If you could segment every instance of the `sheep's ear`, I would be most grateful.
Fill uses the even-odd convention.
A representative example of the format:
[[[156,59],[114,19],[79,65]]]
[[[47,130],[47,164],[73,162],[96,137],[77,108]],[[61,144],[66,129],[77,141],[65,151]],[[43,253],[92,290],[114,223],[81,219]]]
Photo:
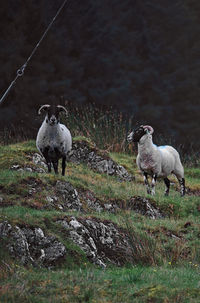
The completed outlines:
[[[38,115],[40,115],[42,111],[47,111],[49,109],[50,105],[48,104],[44,104],[46,105],[42,105],[39,109],[38,111]]]
[[[68,112],[64,106],[58,105],[57,106],[57,107],[60,113],[61,112],[65,112],[66,116],[68,116]]]

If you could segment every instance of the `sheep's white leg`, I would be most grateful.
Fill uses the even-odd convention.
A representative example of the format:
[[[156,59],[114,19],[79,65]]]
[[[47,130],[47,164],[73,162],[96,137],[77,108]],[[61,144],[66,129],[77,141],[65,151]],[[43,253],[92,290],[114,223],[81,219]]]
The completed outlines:
[[[151,195],[155,195],[155,188],[157,177],[156,173],[155,175],[154,173],[152,180],[151,187],[152,187],[151,191]]]
[[[178,179],[180,186],[180,190],[181,196],[182,198],[185,194],[185,179],[183,178],[179,179]]]
[[[149,187],[148,177],[147,173],[143,173],[145,186],[146,186],[147,192],[149,194],[151,194],[150,185]]]
[[[164,178],[164,180],[166,187],[165,192],[165,196],[168,196],[169,194],[170,184],[170,180],[168,178]]]

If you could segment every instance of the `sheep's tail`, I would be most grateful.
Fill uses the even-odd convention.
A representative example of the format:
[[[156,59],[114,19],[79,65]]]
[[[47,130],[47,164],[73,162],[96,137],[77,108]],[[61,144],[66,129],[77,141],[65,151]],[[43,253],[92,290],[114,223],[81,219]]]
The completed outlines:
[[[151,135],[153,134],[154,130],[151,126],[147,125],[146,125],[144,126],[143,127],[143,128],[148,129]]]

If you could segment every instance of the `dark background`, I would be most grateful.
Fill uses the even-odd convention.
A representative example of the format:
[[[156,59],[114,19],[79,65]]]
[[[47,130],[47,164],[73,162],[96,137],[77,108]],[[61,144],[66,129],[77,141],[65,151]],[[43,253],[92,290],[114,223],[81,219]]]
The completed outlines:
[[[200,148],[199,131],[200,101],[200,1],[196,0],[148,0],[69,0],[45,39],[30,62],[23,77],[19,79],[5,101],[0,107],[0,129],[22,127],[35,136],[40,121],[36,114],[39,105],[51,102],[52,95],[62,104],[66,99],[78,105],[93,102],[97,106],[112,105],[126,114],[133,116],[134,125],[144,123],[152,125],[161,135],[187,147],[191,146],[196,149]],[[2,95],[14,78],[16,70],[24,63],[63,1],[47,0],[5,0],[1,2],[0,13],[0,91]]]

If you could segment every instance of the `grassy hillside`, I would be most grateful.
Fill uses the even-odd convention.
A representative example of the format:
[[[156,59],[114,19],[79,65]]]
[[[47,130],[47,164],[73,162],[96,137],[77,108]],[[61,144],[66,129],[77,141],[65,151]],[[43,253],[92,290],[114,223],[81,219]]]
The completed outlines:
[[[56,176],[52,173],[40,173],[35,169],[37,165],[33,163],[32,157],[36,150],[34,140],[0,147],[0,223],[7,221],[12,225],[41,228],[44,232],[57,238],[66,247],[67,253],[62,262],[50,267],[38,266],[31,264],[24,265],[19,258],[13,258],[8,251],[6,239],[1,240],[0,261],[0,302],[107,302],[199,302],[200,292],[200,281],[199,277],[200,269],[200,224],[199,220],[200,204],[200,168],[185,164],[185,173],[187,192],[185,198],[180,198],[177,181],[171,177],[174,184],[171,188],[169,197],[164,197],[164,182],[158,182],[156,189],[156,195],[152,198],[146,194],[141,177],[135,165],[135,155],[113,152],[108,155],[116,162],[124,166],[130,174],[134,175],[135,180],[130,182],[119,181],[117,177],[99,173],[91,169],[84,163],[68,163],[66,177]],[[125,260],[123,266],[118,266],[108,261],[104,269],[91,262],[84,252],[70,239],[66,237],[62,229],[57,226],[56,221],[69,217],[73,217],[81,220],[90,219],[112,223],[125,232],[133,249],[129,260]],[[67,181],[78,191],[82,204],[82,209],[78,211],[59,209],[59,201],[49,205],[46,197],[55,195],[55,185],[58,180],[62,182]],[[133,197],[139,197],[147,199],[164,214],[164,218],[154,220],[131,209],[128,201]],[[103,211],[99,212],[89,207],[81,193],[86,191],[90,193],[104,206],[115,203],[119,208],[114,212],[105,207]],[[22,169],[11,169],[14,166]],[[25,170],[26,166],[32,169]]]

